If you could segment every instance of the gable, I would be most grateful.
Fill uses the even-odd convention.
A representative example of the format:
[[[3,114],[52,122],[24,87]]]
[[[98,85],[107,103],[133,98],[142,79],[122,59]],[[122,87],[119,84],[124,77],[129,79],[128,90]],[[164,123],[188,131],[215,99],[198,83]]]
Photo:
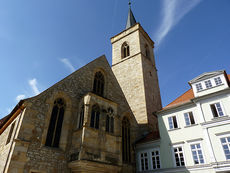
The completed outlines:
[[[220,71],[206,72],[193,79],[188,82],[191,84],[197,82],[202,81],[207,79],[218,75],[221,74],[225,73],[225,71],[223,70],[218,70]]]

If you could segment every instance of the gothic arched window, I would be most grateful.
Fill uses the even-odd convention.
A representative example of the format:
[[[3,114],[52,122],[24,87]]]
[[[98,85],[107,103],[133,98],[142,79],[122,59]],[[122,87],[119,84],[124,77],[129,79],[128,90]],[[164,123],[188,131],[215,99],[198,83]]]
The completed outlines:
[[[131,160],[131,155],[130,140],[130,123],[127,117],[124,117],[122,121],[122,158],[124,163],[129,163]]]
[[[100,113],[100,109],[98,105],[93,105],[92,108],[91,116],[90,127],[92,127],[98,129],[99,129],[99,123]]]
[[[122,53],[122,58],[124,58],[130,55],[130,50],[129,45],[125,42],[126,43],[123,43],[122,48],[122,52],[121,55]]]
[[[150,54],[149,47],[146,43],[145,48],[145,56],[148,58],[150,58]]]
[[[94,79],[93,92],[99,95],[103,96],[104,88],[104,83],[105,83],[103,74],[99,71],[98,73],[97,71],[94,77]]]
[[[83,126],[84,116],[84,106],[83,104],[80,110],[80,112],[78,124],[78,128],[81,128]]]
[[[114,131],[114,124],[113,109],[112,108],[108,108],[107,114],[106,117],[106,131],[110,133],[113,133]]]
[[[62,125],[64,117],[65,105],[64,100],[60,98],[59,98],[54,101],[54,104],[51,115],[49,126],[47,134],[46,141],[45,145],[47,146],[54,147],[59,147],[59,143],[61,134]]]

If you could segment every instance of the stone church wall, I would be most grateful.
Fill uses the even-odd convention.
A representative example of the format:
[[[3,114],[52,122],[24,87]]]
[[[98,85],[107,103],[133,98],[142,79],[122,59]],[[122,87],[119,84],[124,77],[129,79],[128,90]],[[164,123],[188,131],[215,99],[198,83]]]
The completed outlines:
[[[0,136],[0,172],[7,172],[9,165],[9,164],[11,160],[13,151],[14,151],[15,145],[15,138],[17,138],[17,134],[20,126],[20,121],[23,113],[20,113],[19,116],[14,119],[10,124],[3,132]]]
[[[98,161],[104,164],[105,162],[110,163],[112,162],[121,166],[121,120],[124,115],[128,115],[132,125],[131,139],[133,143],[136,139],[137,125],[135,119],[131,113],[129,107],[105,57],[103,56],[88,64],[48,89],[37,96],[26,100],[26,111],[23,120],[10,164],[9,171],[13,171],[16,167],[21,167],[24,173],[34,171],[49,173],[67,173],[71,171],[68,165],[71,161],[71,152],[81,150],[83,146],[83,153],[82,158],[89,160],[94,160],[90,154],[97,152],[101,157]],[[98,70],[102,70],[105,74],[106,81],[104,97],[108,100],[110,100],[115,103],[119,103],[118,106],[116,115],[118,120],[116,130],[115,128],[116,136],[105,134],[104,129],[96,131],[97,135],[93,134],[95,129],[85,126],[90,129],[84,133],[85,145],[81,144],[82,137],[83,133],[76,132],[76,126],[79,113],[79,105],[83,97],[92,90],[94,74]],[[60,148],[45,147],[46,136],[54,100],[61,97],[66,101],[66,108],[62,128],[60,143]],[[99,145],[99,139],[103,142],[101,138],[105,138],[106,142]],[[95,135],[95,140],[90,139]],[[132,151],[132,155],[134,156],[134,151]],[[133,162],[135,161],[135,157],[133,157]],[[95,149],[91,149],[93,145]],[[111,152],[110,155],[107,153]],[[110,148],[109,146],[114,146]]]

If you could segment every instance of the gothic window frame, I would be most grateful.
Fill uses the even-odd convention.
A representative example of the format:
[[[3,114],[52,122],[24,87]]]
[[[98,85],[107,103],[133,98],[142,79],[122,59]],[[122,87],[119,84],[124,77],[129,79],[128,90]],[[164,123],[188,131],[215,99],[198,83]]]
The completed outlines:
[[[93,84],[93,93],[97,94],[101,96],[104,96],[105,84],[105,76],[103,72],[101,71],[97,71],[94,73]]]
[[[107,111],[106,118],[106,132],[110,133],[114,133],[114,112],[112,108],[110,106]]]
[[[90,127],[92,128],[99,129],[100,117],[100,107],[96,104],[95,103],[92,107],[90,119]]]
[[[128,43],[126,42],[125,41],[122,45],[121,50],[121,54],[122,58],[126,58],[126,57],[130,56],[130,47]]]
[[[131,161],[131,149],[130,132],[130,120],[126,117],[125,116],[122,120],[122,157],[123,163],[130,163]]]
[[[84,120],[85,110],[85,106],[86,105],[82,104],[79,111],[79,116],[78,120],[77,129],[79,129],[83,127]]]
[[[64,99],[59,97],[60,98],[55,99],[55,100],[53,103],[52,111],[50,117],[49,125],[48,128],[45,142],[45,146],[57,148],[59,148],[59,143],[60,143],[62,127],[64,119],[64,117],[66,106],[65,101]]]

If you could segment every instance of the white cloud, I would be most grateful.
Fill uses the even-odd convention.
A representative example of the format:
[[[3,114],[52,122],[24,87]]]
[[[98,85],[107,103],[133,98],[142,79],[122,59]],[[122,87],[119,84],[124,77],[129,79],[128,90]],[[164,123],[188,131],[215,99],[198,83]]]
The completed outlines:
[[[37,87],[37,82],[36,78],[34,78],[28,81],[28,82],[33,91],[34,94],[37,95],[40,93]]]
[[[68,67],[70,71],[73,72],[75,71],[75,69],[71,63],[67,58],[64,58],[59,60],[67,66],[67,69]]]
[[[162,9],[162,21],[156,33],[155,34],[154,38],[156,38],[156,41],[158,45],[159,46],[166,36],[175,25],[189,12],[203,0],[163,0]]]
[[[17,103],[18,102],[26,97],[24,94],[20,94],[22,95],[18,95],[16,98]]]

